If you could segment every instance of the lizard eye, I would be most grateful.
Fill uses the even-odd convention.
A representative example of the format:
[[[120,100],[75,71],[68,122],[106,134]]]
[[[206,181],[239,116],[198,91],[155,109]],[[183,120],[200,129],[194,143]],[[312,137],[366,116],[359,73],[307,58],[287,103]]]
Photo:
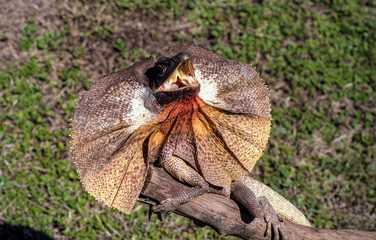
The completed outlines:
[[[162,65],[158,65],[156,68],[156,74],[159,76],[163,76],[165,72],[165,67]]]

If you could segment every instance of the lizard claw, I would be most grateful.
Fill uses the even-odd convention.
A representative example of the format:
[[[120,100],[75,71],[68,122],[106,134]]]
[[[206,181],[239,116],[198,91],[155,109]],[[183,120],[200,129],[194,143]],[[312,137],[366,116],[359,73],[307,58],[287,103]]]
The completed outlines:
[[[174,211],[176,207],[173,202],[172,199],[168,198],[160,202],[161,203],[157,205],[152,207],[151,210],[153,213],[157,213],[158,214],[158,218],[162,221],[168,216],[170,215],[172,211]],[[164,218],[163,216],[164,213]]]
[[[273,239],[275,240],[279,240],[280,238],[280,237],[284,240],[288,240],[287,234],[286,233],[282,227],[282,226],[280,223],[276,222],[271,222],[270,220],[268,221],[267,222],[267,228],[264,236],[268,236],[269,237],[273,236]]]
[[[264,213],[264,218],[267,224],[267,227],[265,232],[265,236],[270,237],[274,236],[273,237],[274,240],[278,240],[281,238],[284,240],[288,240],[287,234],[283,228],[281,222],[278,218],[278,217],[273,208],[265,197],[260,197],[259,199],[261,204],[263,205],[265,210]]]

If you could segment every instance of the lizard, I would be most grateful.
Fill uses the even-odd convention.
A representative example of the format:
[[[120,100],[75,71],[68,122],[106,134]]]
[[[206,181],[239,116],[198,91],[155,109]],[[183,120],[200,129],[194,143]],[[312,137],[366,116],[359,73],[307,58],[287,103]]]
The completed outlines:
[[[189,190],[180,192],[152,207],[153,212],[168,214],[178,206],[205,193],[214,193],[230,197],[244,206],[255,218],[263,218],[267,223],[266,235],[275,239],[288,238],[280,222],[280,218],[310,226],[304,215],[288,201],[262,183],[248,176],[263,152],[269,139],[271,124],[271,110],[268,90],[254,68],[248,64],[224,58],[207,49],[195,46],[175,46],[170,49],[170,56],[160,58],[155,62],[152,57],[134,64],[127,69],[104,76],[95,82],[80,101],[73,118],[71,136],[71,152],[82,183],[87,191],[106,205],[116,208],[126,214],[130,213],[143,187],[149,166],[153,164],[164,168],[172,177],[191,186]]]

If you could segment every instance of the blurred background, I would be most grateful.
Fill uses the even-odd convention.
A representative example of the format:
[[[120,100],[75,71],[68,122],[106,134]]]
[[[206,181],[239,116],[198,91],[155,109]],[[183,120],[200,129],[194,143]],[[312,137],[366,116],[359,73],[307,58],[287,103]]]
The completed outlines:
[[[128,216],[103,206],[85,192],[81,186],[69,154],[69,125],[79,99],[98,77],[122,69],[149,56],[161,57],[167,54],[169,46],[180,43],[194,44],[209,48],[224,57],[250,63],[258,70],[270,89],[273,119],[271,137],[266,151],[256,166],[253,175],[286,197],[304,213],[315,227],[332,229],[345,228],[376,231],[376,1],[279,1],[244,1],[224,0],[204,1],[126,0],[107,1],[47,0],[0,0],[0,215],[0,239],[225,239],[207,227],[197,228],[192,221],[173,215],[162,223],[154,216],[147,221],[147,205],[137,204],[132,214]]]

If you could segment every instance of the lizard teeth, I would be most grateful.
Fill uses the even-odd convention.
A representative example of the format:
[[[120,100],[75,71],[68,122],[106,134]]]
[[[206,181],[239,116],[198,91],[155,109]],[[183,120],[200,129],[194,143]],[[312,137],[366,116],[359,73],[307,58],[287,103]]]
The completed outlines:
[[[192,84],[196,83],[197,81],[193,76],[189,76],[189,79]]]
[[[171,78],[167,81],[161,85],[159,89],[162,91],[172,91],[189,86],[193,86],[197,85],[197,81],[193,76],[189,75],[190,76],[184,76],[184,78],[182,78],[179,76],[178,76],[175,78]]]
[[[189,85],[188,84],[188,83],[185,79],[181,79],[183,80],[180,80],[180,83],[185,86]]]
[[[173,90],[175,90],[179,88],[177,84],[173,83],[170,89]]]

